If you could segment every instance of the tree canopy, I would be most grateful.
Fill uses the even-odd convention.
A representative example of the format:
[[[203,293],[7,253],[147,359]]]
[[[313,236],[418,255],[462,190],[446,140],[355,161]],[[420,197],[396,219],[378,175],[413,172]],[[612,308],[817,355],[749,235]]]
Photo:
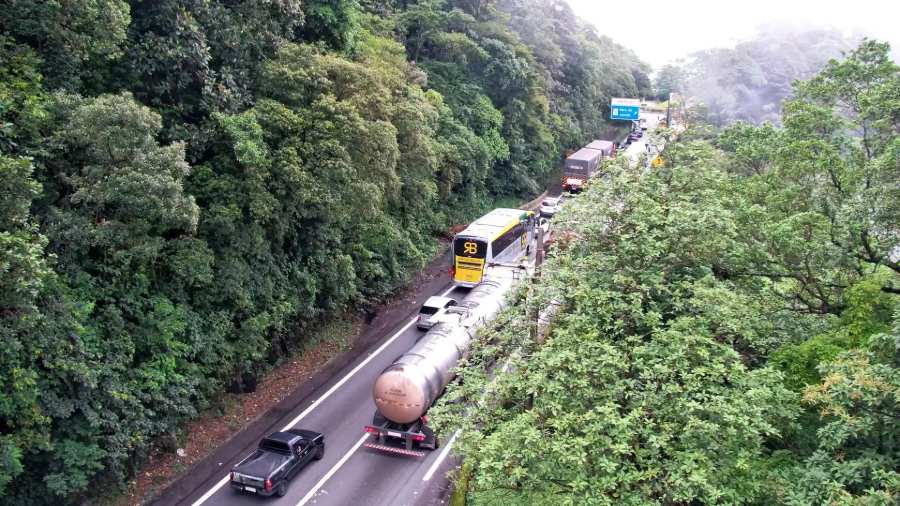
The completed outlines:
[[[558,238],[537,284],[517,294],[517,300],[491,330],[480,335],[441,404],[432,413],[443,430],[461,428],[460,446],[470,473],[469,501],[475,504],[892,504],[900,497],[900,408],[900,277],[896,249],[900,241],[896,208],[900,161],[894,148],[900,138],[896,109],[900,71],[886,45],[867,40],[840,61],[831,61],[817,76],[796,85],[795,98],[786,104],[782,128],[738,124],[713,135],[687,134],[663,151],[664,166],[644,174],[619,161],[606,166],[607,174],[553,218]],[[536,337],[536,319],[553,299],[563,305],[546,338]]]

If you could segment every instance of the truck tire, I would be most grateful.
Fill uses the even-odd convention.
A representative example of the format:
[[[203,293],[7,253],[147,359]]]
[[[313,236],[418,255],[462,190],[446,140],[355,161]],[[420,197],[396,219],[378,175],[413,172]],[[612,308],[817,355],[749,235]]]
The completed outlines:
[[[313,457],[315,460],[319,460],[323,458],[324,456],[325,446],[324,448],[324,443],[317,447],[316,452]]]
[[[287,491],[287,484],[285,480],[282,480],[277,487],[275,493],[278,497],[283,497],[286,495]]]

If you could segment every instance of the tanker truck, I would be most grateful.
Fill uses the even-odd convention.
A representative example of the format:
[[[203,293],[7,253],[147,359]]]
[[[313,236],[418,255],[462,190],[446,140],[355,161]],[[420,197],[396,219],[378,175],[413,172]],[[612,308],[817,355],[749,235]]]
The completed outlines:
[[[417,344],[381,373],[374,384],[373,393],[376,409],[372,423],[365,430],[373,436],[364,446],[377,450],[412,456],[425,456],[424,450],[435,450],[438,446],[438,439],[427,423],[426,413],[454,377],[453,368],[467,354],[471,341],[478,329],[490,322],[506,306],[506,296],[518,278],[518,266],[508,269],[496,269],[478,285],[455,307],[450,308],[432,328],[421,338]]]

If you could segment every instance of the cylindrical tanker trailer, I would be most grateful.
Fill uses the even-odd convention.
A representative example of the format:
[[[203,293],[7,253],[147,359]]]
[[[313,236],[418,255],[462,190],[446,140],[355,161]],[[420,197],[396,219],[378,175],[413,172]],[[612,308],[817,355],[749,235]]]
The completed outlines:
[[[425,452],[417,451],[413,447],[432,450],[438,447],[437,438],[427,424],[426,413],[454,377],[453,369],[466,354],[476,330],[489,322],[505,307],[506,298],[517,276],[500,275],[485,280],[470,291],[457,307],[453,308],[419,340],[417,344],[385,370],[375,382],[373,393],[376,409],[372,424],[366,427],[366,431],[374,435],[375,439],[364,445],[370,448],[409,455],[423,456]]]

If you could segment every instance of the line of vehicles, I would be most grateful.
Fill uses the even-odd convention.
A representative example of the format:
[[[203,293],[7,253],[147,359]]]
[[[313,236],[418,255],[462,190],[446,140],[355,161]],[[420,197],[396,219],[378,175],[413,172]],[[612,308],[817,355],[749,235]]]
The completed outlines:
[[[640,139],[647,129],[646,119],[642,118],[633,122],[631,130],[624,140],[618,143],[608,140],[595,140],[568,156],[564,163],[562,182],[563,192],[578,193],[587,187],[590,180],[598,171],[604,160],[615,158],[618,151],[626,149],[633,142]]]
[[[549,220],[558,212],[564,201],[565,193],[555,197],[546,197],[541,203],[537,213],[518,209],[495,209],[456,234],[451,244],[451,278],[456,286],[471,289],[462,300],[433,295],[425,301],[416,319],[416,327],[426,332],[411,349],[396,360],[378,376],[373,386],[373,398],[376,408],[371,424],[364,428],[372,438],[363,445],[374,450],[410,456],[425,456],[425,450],[437,449],[440,442],[428,424],[427,412],[455,376],[454,369],[467,352],[477,331],[488,324],[505,307],[507,295],[521,279],[531,273],[533,266],[529,261],[540,228],[549,236]],[[287,482],[309,463],[324,457],[325,435],[313,431],[293,429],[271,434],[260,442],[257,449],[233,468],[230,477],[231,486],[235,491],[265,496],[286,494]],[[565,159],[562,189],[571,193],[579,193],[597,172],[603,160],[615,157],[618,146],[613,141],[595,140]]]
[[[477,330],[488,324],[506,306],[506,296],[520,279],[530,274],[528,259],[535,241],[538,218],[535,212],[516,209],[495,209],[457,234],[451,244],[451,276],[456,286],[472,288],[461,301],[443,297],[431,297],[425,303],[416,322],[419,328],[427,331],[412,348],[379,375],[373,386],[373,397],[376,408],[372,423],[364,428],[372,437],[364,446],[376,450],[412,456],[425,456],[424,450],[438,449],[438,439],[428,424],[426,413],[455,376],[454,369],[467,352]],[[262,440],[255,451],[232,468],[230,483],[234,491],[265,496],[286,494],[288,481],[309,463],[325,456],[325,435],[313,431],[292,429],[274,433]]]
[[[374,450],[410,456],[424,456],[426,450],[436,450],[439,445],[438,438],[428,424],[427,413],[455,376],[454,368],[466,354],[477,331],[490,323],[506,305],[507,296],[520,280],[533,272],[534,265],[529,259],[539,237],[546,241],[550,237],[549,222],[557,213],[568,195],[580,193],[598,172],[603,161],[613,158],[632,142],[641,138],[646,127],[645,120],[634,121],[630,134],[619,143],[607,140],[595,140],[568,156],[564,163],[561,195],[542,199],[537,213],[515,209],[496,209],[476,220],[455,235],[450,247],[451,259],[450,274],[455,286],[470,289],[461,300],[443,296],[430,296],[421,307],[415,323],[417,328],[426,332],[414,346],[396,360],[377,377],[371,391],[376,409],[371,423],[363,429],[372,437],[363,445]],[[289,480],[311,462],[324,458],[325,436],[318,432],[299,429],[274,432],[260,441],[257,449],[232,468],[229,481],[234,491],[265,496],[285,496]],[[555,302],[539,316],[539,326],[545,333],[553,314],[559,309],[559,302]]]
[[[411,349],[396,360],[378,376],[373,386],[373,398],[376,409],[371,424],[364,429],[372,438],[363,445],[374,450],[412,456],[425,456],[425,451],[439,448],[438,438],[428,424],[427,412],[454,377],[454,368],[466,354],[477,331],[489,323],[506,306],[506,296],[533,265],[528,263],[537,237],[538,226],[543,229],[545,238],[549,235],[549,222],[559,211],[565,199],[564,194],[544,198],[537,212],[514,209],[496,209],[476,220],[456,234],[451,244],[451,278],[456,286],[471,289],[461,301],[445,296],[430,296],[422,306],[416,319],[416,327],[426,332]],[[230,480],[234,490],[266,496],[285,494],[288,481],[310,462],[322,458],[325,450],[324,435],[313,431],[293,429],[283,432],[277,432],[263,439],[257,450],[233,467]],[[615,158],[619,145],[609,140],[594,140],[565,159],[561,188],[571,194],[582,191],[606,159]],[[641,136],[641,128],[636,124],[634,130],[622,144],[626,147],[632,136]]]
[[[376,409],[372,423],[365,428],[374,438],[364,445],[375,450],[414,456],[424,456],[424,451],[438,448],[438,439],[428,425],[427,412],[455,376],[454,368],[467,353],[471,342],[477,331],[489,323],[506,306],[506,296],[529,269],[528,261],[536,236],[537,216],[534,212],[515,209],[496,209],[477,220],[455,236],[451,245],[452,261],[451,274],[455,285],[472,288],[460,302],[446,297],[433,297],[428,299],[417,317],[417,326],[428,331],[417,344],[385,370],[375,382],[373,393]]]
[[[486,325],[505,307],[507,295],[526,271],[539,227],[543,229],[545,238],[549,235],[549,221],[562,207],[565,193],[555,197],[547,197],[541,202],[538,213],[516,209],[495,209],[456,234],[451,244],[451,276],[456,286],[472,288],[460,302],[450,297],[434,296],[426,300],[417,317],[416,326],[427,332],[412,349],[398,359],[377,378],[373,390],[376,412],[366,430],[374,438],[364,446],[382,451],[419,456],[438,447],[438,440],[428,425],[426,413],[454,377],[453,369],[468,351],[471,341],[478,329]],[[596,140],[566,158],[562,188],[571,193],[581,192],[598,170],[603,160],[615,157],[618,146],[612,141]],[[636,122],[635,129],[640,134],[641,128]]]

